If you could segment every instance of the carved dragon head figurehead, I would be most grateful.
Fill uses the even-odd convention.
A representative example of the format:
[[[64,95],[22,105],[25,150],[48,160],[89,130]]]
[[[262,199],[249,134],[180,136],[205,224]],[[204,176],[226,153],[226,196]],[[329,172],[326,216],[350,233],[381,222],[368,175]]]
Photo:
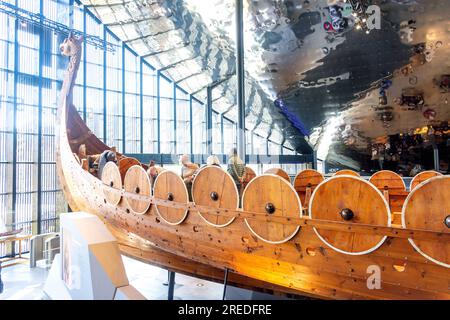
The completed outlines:
[[[81,59],[83,38],[82,36],[76,37],[71,31],[68,36],[60,46],[59,48],[62,55],[70,57],[70,60],[68,65],[67,72],[65,75],[61,92],[61,98],[60,104],[62,104],[64,97],[67,97],[67,102],[70,106],[73,100],[72,96],[73,92],[73,87],[75,83],[76,78]]]
[[[62,55],[71,57],[76,56],[81,53],[81,47],[83,42],[83,38],[82,36],[78,37],[76,37],[71,33],[70,32],[68,36],[60,46],[60,51]]]

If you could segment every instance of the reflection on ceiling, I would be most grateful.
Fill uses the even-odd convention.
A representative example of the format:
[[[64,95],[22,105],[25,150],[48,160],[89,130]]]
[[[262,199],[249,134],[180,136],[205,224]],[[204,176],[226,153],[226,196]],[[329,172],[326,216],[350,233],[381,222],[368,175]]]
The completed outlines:
[[[345,164],[358,163],[361,156],[370,156],[374,145],[380,138],[401,133],[407,135],[424,126],[439,126],[450,119],[449,95],[450,61],[450,4],[448,0],[352,0],[342,1],[320,0],[288,0],[284,1],[244,0],[244,20],[247,113],[246,128],[279,142],[285,141],[301,150],[306,149],[303,135],[316,150],[319,158]],[[234,1],[204,0],[155,1],[83,0],[100,19],[142,56],[189,91],[204,99],[206,85],[221,82],[214,90],[214,108],[233,120],[237,118],[235,95],[235,66]]]
[[[157,1],[136,0],[132,1],[106,0],[81,0],[89,9],[122,40],[153,66],[172,79],[181,87],[202,101],[206,101],[206,87],[213,84],[213,109],[234,121],[237,121],[235,63],[234,44],[224,32],[234,28],[231,23],[234,13],[234,1],[228,1],[228,5],[221,1],[183,1],[179,0]],[[266,94],[258,82],[249,75],[246,79],[246,128],[273,141],[295,149],[302,153],[310,153],[311,149],[305,140],[303,135],[274,104],[272,99]],[[213,29],[205,24],[217,21],[204,19],[201,13],[206,13],[212,3],[217,9],[226,8],[224,28]],[[213,11],[218,14],[218,18],[222,17],[219,11]],[[202,10],[196,11],[199,3]]]

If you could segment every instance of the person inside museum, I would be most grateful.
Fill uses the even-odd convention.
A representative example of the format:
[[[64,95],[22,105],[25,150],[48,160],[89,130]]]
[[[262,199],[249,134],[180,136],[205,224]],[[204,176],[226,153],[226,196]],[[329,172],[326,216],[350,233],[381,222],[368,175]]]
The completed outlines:
[[[206,165],[211,166],[216,166],[220,167],[220,162],[219,158],[215,155],[211,155],[207,158]]]
[[[183,154],[182,156],[181,154],[179,161],[182,166],[181,171],[181,176],[183,180],[186,185],[188,192],[190,201],[192,201],[192,196],[191,192],[192,186],[192,182],[195,174],[199,167],[197,164],[191,162],[190,159],[189,155],[185,154]]]
[[[90,167],[90,165],[89,160],[90,162],[90,158],[87,154],[86,144],[81,144],[79,147],[77,155],[80,162],[80,164],[84,170],[89,171]]]
[[[85,144],[81,144],[78,149],[78,156],[80,160],[87,159],[87,151],[86,146]]]
[[[228,161],[228,165],[227,170],[228,172],[232,177],[236,184],[239,193],[241,191],[241,187],[245,177],[245,164],[243,160],[239,158],[236,148],[232,148],[229,155],[230,157]]]
[[[152,185],[152,187],[154,183],[159,173],[160,173],[165,170],[164,169],[164,168],[156,166],[156,162],[153,160],[151,160],[148,167],[147,173],[150,179]]]
[[[105,150],[100,154],[96,160],[95,159],[94,165],[96,164],[98,165],[98,169],[97,174],[98,178],[101,179],[103,169],[108,162],[112,162],[117,163],[117,156],[115,150]]]
[[[147,173],[152,180],[156,179],[157,175],[158,175],[158,171],[155,165],[157,163],[153,160],[151,160],[148,167]]]

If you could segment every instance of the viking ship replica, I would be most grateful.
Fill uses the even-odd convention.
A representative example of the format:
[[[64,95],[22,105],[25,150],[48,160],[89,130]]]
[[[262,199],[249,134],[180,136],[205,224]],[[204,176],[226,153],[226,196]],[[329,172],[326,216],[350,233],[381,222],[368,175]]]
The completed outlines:
[[[319,172],[311,170],[300,171],[292,186],[281,170],[257,176],[247,183],[241,198],[231,177],[219,167],[206,166],[197,173],[192,186],[193,201],[189,201],[186,186],[178,175],[170,171],[163,171],[157,177],[152,187],[144,166],[137,161],[118,154],[118,165],[112,162],[107,163],[100,179],[86,169],[85,160],[77,154],[80,146],[84,145],[88,155],[98,154],[110,148],[98,139],[88,128],[78,114],[73,104],[73,89],[81,55],[81,40],[70,35],[61,46],[61,52],[71,60],[62,86],[59,109],[59,131],[57,151],[58,174],[67,200],[72,210],[89,212],[100,217],[118,240],[123,254],[177,272],[217,281],[221,281],[225,270],[230,270],[229,284],[328,299],[450,299],[449,282],[450,274],[450,177],[429,171],[415,178],[412,191],[407,192],[402,178],[390,171],[383,171],[374,175],[369,182],[348,171],[325,180]]]

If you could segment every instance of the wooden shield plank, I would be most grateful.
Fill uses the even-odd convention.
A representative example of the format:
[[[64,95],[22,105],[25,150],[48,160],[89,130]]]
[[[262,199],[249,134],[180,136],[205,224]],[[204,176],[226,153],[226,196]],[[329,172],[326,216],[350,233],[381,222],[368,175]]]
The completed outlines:
[[[263,215],[270,214],[274,216],[293,217],[300,218],[302,208],[300,199],[292,186],[284,179],[278,176],[269,174],[264,174],[253,179],[246,188],[244,192],[242,201],[244,210],[253,212]],[[246,224],[252,233],[263,241],[273,244],[278,244],[286,242],[296,235],[299,229],[297,225],[288,225],[270,222],[271,223],[264,223],[251,219],[245,219]]]
[[[436,171],[431,170],[429,171],[425,171],[421,172],[414,177],[411,181],[410,188],[411,191],[415,189],[418,185],[427,180],[437,176],[442,176],[442,174]]]
[[[450,176],[439,176],[427,180],[416,187],[408,196],[404,204],[402,212],[402,224],[404,228],[419,229],[445,233],[450,233]],[[409,241],[418,252],[430,261],[445,267],[450,268],[450,243],[445,241],[430,241],[409,239]]]
[[[268,174],[273,174],[281,177],[286,180],[290,183],[290,178],[287,172],[280,168],[272,168],[267,170],[263,173]]]
[[[156,199],[185,203],[189,202],[188,192],[187,191],[186,186],[181,177],[172,171],[166,170],[159,173],[154,182],[153,194]],[[159,205],[155,205],[156,211],[162,220],[171,225],[177,225],[182,223],[187,216],[188,210]]]
[[[359,173],[352,170],[344,169],[345,170],[340,170],[333,174],[333,176],[338,176],[347,175],[356,177],[360,177],[360,175]]]
[[[218,166],[205,166],[198,171],[193,181],[192,190],[192,198],[194,203],[201,206],[208,206],[212,208],[233,209],[239,208],[239,196],[237,188],[232,177],[228,173]],[[209,224],[216,227],[224,227],[233,222],[235,218],[206,213],[200,213],[199,211],[200,216]]]
[[[145,170],[141,166],[137,165],[129,168],[125,176],[124,183],[124,190],[127,192],[134,193],[143,196],[151,196],[151,186],[149,178]],[[144,200],[133,199],[125,195],[125,199],[131,211],[136,214],[145,214],[150,206],[150,201]]]
[[[304,208],[308,208],[310,199],[312,193],[319,184],[325,180],[324,176],[316,170],[311,169],[303,170],[297,174],[294,180],[294,188],[299,196],[302,204]]]
[[[370,177],[369,182],[373,184],[383,195],[388,203],[392,214],[391,218],[391,222],[395,224],[400,224],[401,213],[401,209],[404,201],[407,195],[406,190],[406,186],[401,176],[396,173],[392,171],[386,170],[381,171],[377,172]]]
[[[371,176],[369,180],[375,187],[381,191],[386,190],[399,190],[403,191],[407,189],[401,176],[394,172],[389,170],[383,170],[377,172]]]
[[[104,187],[103,190],[104,195],[107,202],[113,205],[117,205],[121,200],[121,196],[120,192],[116,192],[107,188],[110,187],[121,191],[122,187],[122,182],[119,170],[114,162],[107,162],[102,172],[102,181],[107,187]]]
[[[127,173],[128,169],[135,165],[139,166],[141,164],[140,163],[137,159],[130,157],[124,157],[119,160],[118,165],[122,181],[124,181],[126,173]]]
[[[388,204],[380,191],[367,181],[353,176],[337,176],[329,179],[321,183],[315,190],[311,198],[309,209],[310,218],[317,219],[343,222],[349,224],[358,223],[374,225],[391,226],[391,216]],[[377,249],[385,240],[387,236],[369,235],[352,232],[322,230],[319,228],[314,228],[315,232],[324,243],[333,249],[339,252],[351,255],[360,255],[369,253]]]

